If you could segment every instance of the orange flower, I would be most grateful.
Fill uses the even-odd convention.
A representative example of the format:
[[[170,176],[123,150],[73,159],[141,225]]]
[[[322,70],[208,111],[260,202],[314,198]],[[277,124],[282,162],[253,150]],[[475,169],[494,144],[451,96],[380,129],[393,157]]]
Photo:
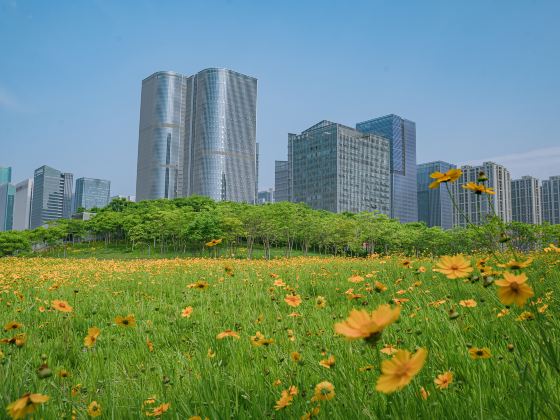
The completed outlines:
[[[251,344],[256,347],[264,346],[268,346],[274,342],[274,340],[270,338],[268,339],[259,331],[257,331],[255,336],[250,337]]]
[[[335,388],[333,384],[327,381],[324,381],[318,384],[317,384],[315,388],[314,395],[311,399],[312,402],[319,401],[325,401],[333,399],[335,396]]]
[[[324,359],[319,362],[320,365],[326,368],[330,368],[329,369],[335,364],[335,357],[332,355],[331,355],[326,359]]]
[[[190,317],[193,311],[193,309],[190,305],[189,307],[184,308],[181,313],[181,316],[185,318],[186,318]]]
[[[365,281],[364,280],[364,278],[362,276],[358,275],[352,275],[352,276],[348,278],[348,281],[353,283],[357,283]]]
[[[385,345],[385,347],[380,350],[380,352],[389,355],[391,355],[397,352],[399,350],[393,346],[389,344],[390,345]]]
[[[513,303],[520,307],[524,306],[527,300],[534,295],[532,288],[526,283],[527,277],[525,273],[517,275],[508,272],[504,272],[503,275],[504,278],[495,282],[496,285],[500,287],[498,291],[498,296],[501,302],[505,305],[509,305]]]
[[[478,359],[487,359],[491,357],[491,353],[490,349],[486,348],[482,348],[473,347],[468,350],[470,357],[475,360]]]
[[[481,184],[477,184],[473,182],[469,182],[462,186],[463,189],[472,190],[475,194],[480,195],[484,193],[488,194],[489,195],[494,195],[495,191],[491,188],[485,187],[485,186]]]
[[[35,394],[27,393],[17,400],[9,404],[6,409],[9,415],[14,419],[19,419],[23,418],[28,414],[33,413],[38,405],[46,402],[50,399],[48,396],[40,394]]]
[[[302,301],[301,297],[298,295],[286,295],[285,299],[284,300],[289,306],[296,307],[300,305]]]
[[[282,287],[286,286],[286,284],[282,279],[278,279],[274,281],[273,285],[278,287]]]
[[[4,331],[6,331],[18,329],[22,327],[24,325],[20,323],[15,321],[12,321],[5,324],[4,329]]]
[[[54,300],[51,302],[51,306],[56,310],[62,312],[68,313],[73,311],[73,308],[66,301],[62,300]]]
[[[364,310],[352,310],[347,320],[339,323],[335,324],[335,331],[351,340],[358,339],[363,339],[374,342],[378,339],[384,329],[398,319],[400,312],[400,306],[392,309],[388,303],[380,306],[375,310],[371,314]]]
[[[97,417],[101,415],[102,413],[101,406],[96,401],[92,401],[88,406],[88,407],[87,411],[90,417]]]
[[[430,177],[435,180],[429,186],[430,189],[434,189],[440,186],[441,183],[454,182],[462,176],[462,170],[453,168],[448,171],[444,173],[437,171],[431,174]]]
[[[154,350],[153,342],[148,338],[150,337],[146,337],[146,342],[149,352],[153,352]]]
[[[533,259],[534,258],[528,258],[527,260],[523,261],[518,261],[513,259],[504,264],[496,264],[500,267],[505,268],[512,270],[520,270],[524,268],[527,268],[532,263]]]
[[[205,281],[201,280],[199,280],[194,283],[188,285],[187,287],[193,289],[205,289],[209,287],[209,283]]]
[[[382,374],[378,380],[376,386],[377,391],[385,393],[391,393],[403,388],[411,382],[413,378],[422,368],[427,357],[427,350],[420,348],[417,352],[412,355],[408,350],[398,350],[392,359],[383,361],[381,365]]]
[[[90,348],[94,346],[98,337],[100,334],[100,329],[96,327],[92,327],[88,329],[88,333],[86,337],[84,339],[84,346]]]
[[[436,386],[436,388],[441,389],[445,389],[449,387],[449,386],[453,381],[453,376],[452,372],[448,371],[447,371],[442,374],[438,375],[434,380],[434,382]]]
[[[26,342],[27,338],[26,334],[22,333],[23,334],[18,334],[11,338],[6,338],[0,339],[0,343],[10,344],[14,344],[18,347],[22,347]]]
[[[290,394],[289,390],[283,390],[281,394],[281,398],[277,401],[275,407],[274,405],[274,409],[278,411],[292,404],[292,401],[294,397],[295,396]]]
[[[221,340],[227,337],[231,337],[237,339],[241,338],[240,337],[238,333],[230,329],[227,329],[222,332],[218,334],[217,334],[216,338]]]
[[[146,411],[145,414],[147,416],[151,416],[155,417],[156,416],[160,416],[168,410],[170,406],[170,403],[164,403],[159,406],[152,409],[152,411]]]
[[[421,387],[420,389],[420,393],[421,397],[423,400],[427,400],[430,394],[424,387]]]
[[[115,319],[115,323],[122,326],[127,327],[134,327],[136,324],[135,316],[131,314],[130,314],[125,317],[117,316]]]
[[[374,286],[375,291],[379,293],[387,290],[387,287],[382,283],[378,281],[375,281]]]
[[[462,306],[465,307],[472,308],[477,306],[477,302],[476,301],[472,299],[467,299],[469,300],[462,300],[458,303]]]
[[[467,277],[473,270],[470,261],[466,259],[460,254],[453,256],[443,256],[440,261],[433,270],[444,274],[447,278],[452,279],[462,278]]]

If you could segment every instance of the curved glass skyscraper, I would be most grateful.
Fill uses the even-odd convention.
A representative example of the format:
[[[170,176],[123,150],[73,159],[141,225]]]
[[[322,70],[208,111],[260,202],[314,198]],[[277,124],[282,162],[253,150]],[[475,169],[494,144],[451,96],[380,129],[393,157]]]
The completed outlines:
[[[256,169],[256,109],[257,79],[230,70],[211,68],[189,77],[169,72],[158,72],[143,81],[140,126],[137,183],[137,200],[180,197],[195,194],[207,196],[214,199],[253,203],[255,199]]]

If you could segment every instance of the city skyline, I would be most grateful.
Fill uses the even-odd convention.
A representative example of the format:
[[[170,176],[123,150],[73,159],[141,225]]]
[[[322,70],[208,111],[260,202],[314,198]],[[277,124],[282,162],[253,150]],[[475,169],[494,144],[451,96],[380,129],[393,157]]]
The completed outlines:
[[[534,4],[516,2],[505,7],[480,1],[467,4],[385,4],[381,2],[354,2],[351,8],[344,4],[298,4],[298,14],[292,13],[296,2],[268,5],[244,1],[220,2],[221,7],[200,3],[185,5],[173,2],[157,7],[145,0],[129,5],[98,2],[76,4],[64,1],[50,4],[1,0],[0,9],[0,40],[5,65],[0,69],[0,164],[14,167],[14,180],[25,179],[38,166],[47,164],[87,176],[100,176],[95,167],[103,161],[103,177],[113,180],[115,194],[134,195],[140,79],[160,69],[190,74],[207,67],[225,67],[259,78],[257,141],[261,142],[260,190],[274,185],[273,161],[286,159],[283,143],[287,132],[302,132],[310,122],[327,119],[349,125],[372,115],[399,114],[417,122],[418,162],[441,160],[463,164],[491,160],[506,165],[515,179],[527,174],[542,179],[555,175],[552,165],[560,161],[560,148],[554,122],[560,99],[557,76],[560,66],[556,49],[560,36],[553,19],[560,10],[560,4],[545,1]],[[177,54],[187,34],[197,40],[189,54]],[[337,50],[340,58],[327,66],[317,67],[327,51]],[[520,157],[525,155],[535,162],[534,171],[528,172]],[[237,11],[235,23],[228,18]],[[500,161],[502,155],[513,162]],[[87,51],[98,51],[94,58]],[[401,21],[398,28],[390,22]]]

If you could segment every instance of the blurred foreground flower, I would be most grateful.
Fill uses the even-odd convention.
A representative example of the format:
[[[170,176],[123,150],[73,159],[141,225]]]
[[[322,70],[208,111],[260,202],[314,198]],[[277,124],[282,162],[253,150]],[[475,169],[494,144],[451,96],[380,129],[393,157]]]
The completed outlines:
[[[385,393],[391,393],[400,390],[410,383],[415,375],[422,369],[427,357],[427,349],[420,348],[416,353],[412,354],[406,350],[398,350],[395,354],[392,359],[383,361],[381,365],[382,374],[378,380],[376,386],[377,391]]]

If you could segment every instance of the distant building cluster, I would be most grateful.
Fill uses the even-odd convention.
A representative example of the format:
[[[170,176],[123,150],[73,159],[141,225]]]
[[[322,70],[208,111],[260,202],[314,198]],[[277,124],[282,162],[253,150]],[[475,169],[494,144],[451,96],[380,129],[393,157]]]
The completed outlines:
[[[110,190],[110,181],[90,178],[78,178],[74,184],[74,177],[72,173],[63,172],[45,165],[35,170],[33,178],[26,179],[16,184],[12,184],[12,172],[11,167],[0,167],[0,231],[33,229],[63,218],[70,219],[78,213],[97,208],[103,208],[109,204]]]
[[[560,175],[541,181],[530,176],[512,180],[506,167],[493,162],[485,162],[479,166],[461,166],[462,175],[457,182],[431,189],[431,174],[456,168],[455,164],[439,161],[416,164],[416,122],[392,114],[357,123],[354,128],[325,119],[298,134],[288,134],[287,160],[276,160],[274,167],[274,188],[258,191],[259,145],[256,140],[257,79],[228,69],[210,68],[189,76],[167,71],[156,72],[142,81],[135,196],[110,196],[110,181],[80,177],[74,184],[73,175],[44,165],[36,170],[33,177],[12,185],[11,167],[0,167],[0,231],[32,229],[62,218],[88,219],[93,214],[89,210],[106,206],[111,198],[122,198],[132,201],[179,198],[197,194],[217,200],[262,204],[287,201],[306,204],[314,209],[336,212],[378,212],[405,223],[422,221],[429,227],[438,226],[444,229],[482,223],[493,213],[506,222],[515,221],[533,224],[560,224]],[[462,187],[470,182],[478,182],[483,173],[486,185],[494,190],[494,195],[474,194]]]

